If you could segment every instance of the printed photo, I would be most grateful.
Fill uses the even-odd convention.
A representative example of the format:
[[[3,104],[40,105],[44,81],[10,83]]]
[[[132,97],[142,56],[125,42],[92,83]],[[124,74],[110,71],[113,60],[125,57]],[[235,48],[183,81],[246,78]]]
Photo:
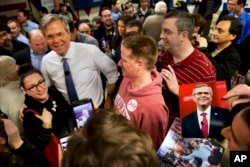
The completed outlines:
[[[180,112],[182,135],[183,138],[212,138],[223,139],[223,136],[221,134],[221,130],[228,124],[229,114],[229,106],[228,101],[222,100],[222,96],[226,94],[227,90],[226,87],[226,83],[223,81],[216,82],[196,83],[194,84],[180,85],[180,94],[179,98],[180,104]]]

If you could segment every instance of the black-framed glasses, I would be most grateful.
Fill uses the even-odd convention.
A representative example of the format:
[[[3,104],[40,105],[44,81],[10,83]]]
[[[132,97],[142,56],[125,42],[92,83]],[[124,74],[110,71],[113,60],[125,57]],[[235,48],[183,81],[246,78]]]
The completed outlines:
[[[43,80],[45,79],[41,80],[35,85],[34,85],[27,89],[28,90],[32,92],[36,91],[38,88],[39,87],[40,88],[45,86],[45,80]]]

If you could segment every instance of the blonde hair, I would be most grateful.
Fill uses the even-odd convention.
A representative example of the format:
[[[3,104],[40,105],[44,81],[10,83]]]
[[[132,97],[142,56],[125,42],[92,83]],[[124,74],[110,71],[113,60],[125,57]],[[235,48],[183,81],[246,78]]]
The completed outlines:
[[[117,167],[115,166],[124,167],[150,167],[157,166],[157,158],[155,150],[150,136],[127,120],[120,112],[110,109],[99,109],[88,121],[84,126],[82,131],[76,133],[71,136],[68,142],[67,149],[63,157],[62,167],[80,166],[89,167]]]
[[[8,84],[11,80],[11,79],[16,73],[17,72],[15,68],[12,68],[14,67],[9,65],[12,63],[16,63],[15,59],[9,56],[1,55],[0,56],[0,77],[1,75],[0,80],[0,87],[2,87]]]

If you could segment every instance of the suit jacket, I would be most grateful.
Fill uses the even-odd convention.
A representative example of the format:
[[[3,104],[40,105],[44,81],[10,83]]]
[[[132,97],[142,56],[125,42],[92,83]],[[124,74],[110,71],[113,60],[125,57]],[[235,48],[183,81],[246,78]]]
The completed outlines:
[[[13,58],[16,60],[16,64],[18,65],[22,65],[26,63],[32,64],[31,62],[31,58],[30,47],[23,49],[13,54]],[[47,53],[51,51],[52,50],[48,48],[46,52]]]
[[[211,112],[209,130],[209,138],[212,138],[223,139],[223,137],[221,134],[221,130],[228,125],[229,114],[229,110],[227,109],[215,107],[211,107]],[[197,115],[197,111],[193,111],[193,112],[186,116],[182,119],[182,136],[185,138],[203,138],[200,128]]]

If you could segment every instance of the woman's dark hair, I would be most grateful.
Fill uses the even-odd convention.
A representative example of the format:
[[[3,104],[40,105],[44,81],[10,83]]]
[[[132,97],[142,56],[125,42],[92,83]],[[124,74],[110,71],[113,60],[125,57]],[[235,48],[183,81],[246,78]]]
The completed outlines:
[[[24,82],[23,82],[26,77],[34,73],[37,73],[43,77],[41,78],[44,78],[41,72],[33,67],[32,65],[27,63],[28,64],[24,64],[19,67],[18,73],[20,80],[20,87],[23,87],[24,89]]]

